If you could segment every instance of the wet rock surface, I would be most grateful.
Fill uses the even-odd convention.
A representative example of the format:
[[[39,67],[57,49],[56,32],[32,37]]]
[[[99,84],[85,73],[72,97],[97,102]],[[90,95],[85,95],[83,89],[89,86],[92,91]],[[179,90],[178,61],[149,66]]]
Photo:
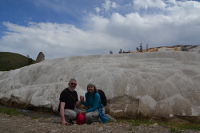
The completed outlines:
[[[60,122],[60,117],[46,118],[42,118],[34,119],[30,117],[24,116],[11,116],[3,114],[0,113],[0,132],[3,133],[34,133],[32,132],[39,133],[89,133],[138,133],[171,133],[170,129],[169,127],[159,126],[156,123],[148,126],[144,125],[136,126],[132,126],[131,123],[121,122],[120,123],[114,122],[109,123],[105,124],[100,123],[94,123],[90,125],[85,125],[87,124],[81,125],[75,125],[77,124],[71,125],[61,125]],[[199,133],[199,131],[190,130],[186,130],[185,133]]]

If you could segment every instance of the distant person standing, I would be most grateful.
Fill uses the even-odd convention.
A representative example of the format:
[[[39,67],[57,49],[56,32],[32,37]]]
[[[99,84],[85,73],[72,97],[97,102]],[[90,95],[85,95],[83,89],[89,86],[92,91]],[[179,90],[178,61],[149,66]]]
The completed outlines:
[[[78,109],[75,109],[75,105],[77,108],[80,107],[81,103],[84,99],[83,97],[82,99],[83,96],[80,97],[81,101],[78,101],[78,95],[76,91],[75,90],[75,89],[77,85],[77,81],[75,79],[71,79],[68,84],[68,88],[65,89],[61,92],[59,100],[60,100],[59,107],[58,106],[58,111],[61,117],[62,124],[65,125],[74,123],[71,121],[74,120],[75,120],[78,113],[82,111]]]

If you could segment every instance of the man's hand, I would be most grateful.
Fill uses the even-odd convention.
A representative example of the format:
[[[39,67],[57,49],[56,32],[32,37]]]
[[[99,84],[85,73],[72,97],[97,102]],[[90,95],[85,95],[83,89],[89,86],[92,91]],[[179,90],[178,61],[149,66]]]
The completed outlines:
[[[62,125],[68,125],[68,123],[64,120],[63,122],[62,120]]]

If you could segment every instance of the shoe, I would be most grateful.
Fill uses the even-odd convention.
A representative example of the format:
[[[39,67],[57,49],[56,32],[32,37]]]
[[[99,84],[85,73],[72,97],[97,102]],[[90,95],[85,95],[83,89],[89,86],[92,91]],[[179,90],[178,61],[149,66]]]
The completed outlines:
[[[68,124],[73,124],[75,123],[71,120],[66,120]]]
[[[74,124],[75,123],[71,120],[70,124]]]

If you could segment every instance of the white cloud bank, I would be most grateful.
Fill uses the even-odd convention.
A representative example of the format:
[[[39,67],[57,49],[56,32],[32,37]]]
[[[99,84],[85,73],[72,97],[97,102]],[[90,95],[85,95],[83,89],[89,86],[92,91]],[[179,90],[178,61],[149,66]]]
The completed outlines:
[[[193,45],[200,44],[200,40],[199,36],[200,32],[200,3],[195,1],[155,0],[146,0],[142,1],[138,0],[134,0],[130,3],[124,3],[124,5],[119,4],[110,0],[106,0],[101,6],[93,8],[93,12],[90,12],[85,18],[83,22],[84,28],[78,28],[74,25],[53,23],[36,23],[32,22],[27,26],[18,25],[8,22],[2,24],[8,28],[8,30],[5,35],[0,40],[0,51],[7,51],[19,53],[25,55],[30,55],[34,60],[40,51],[44,52],[47,58],[51,58],[71,56],[93,54],[108,54],[110,49],[115,53],[117,53],[121,47],[124,51],[135,51],[135,49],[142,42],[144,46],[148,43],[149,47],[166,46],[181,44]]]

